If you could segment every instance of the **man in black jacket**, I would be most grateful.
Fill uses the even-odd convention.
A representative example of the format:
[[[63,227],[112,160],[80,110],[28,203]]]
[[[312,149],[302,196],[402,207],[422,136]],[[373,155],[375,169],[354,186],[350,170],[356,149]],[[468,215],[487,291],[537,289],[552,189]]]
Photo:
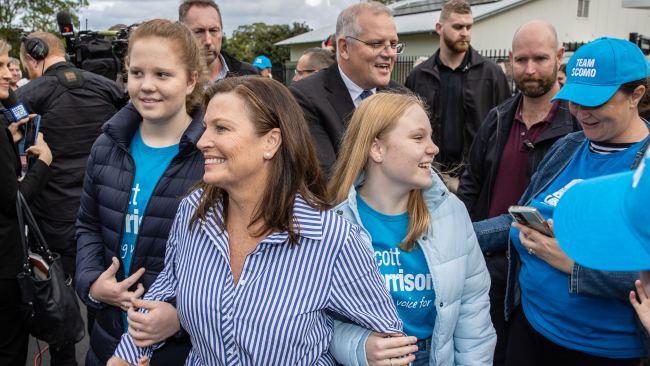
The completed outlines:
[[[560,89],[557,74],[564,52],[559,45],[556,32],[552,25],[539,21],[531,21],[520,28],[513,38],[511,58],[518,93],[490,111],[480,127],[470,151],[457,194],[467,207],[473,222],[507,213],[508,206],[516,204],[523,193],[538,165],[554,142],[565,135],[580,129],[579,124],[570,113],[566,101],[549,102]],[[495,353],[494,365],[504,365],[508,334],[504,316],[504,305],[507,269],[506,252],[491,253],[486,254],[486,263],[491,275],[492,285],[490,291],[491,315],[497,334],[497,347]]]
[[[338,17],[336,26],[337,52],[337,63],[293,84],[290,89],[303,110],[313,138],[321,166],[328,176],[337,156],[340,142],[345,130],[346,122],[363,99],[379,91],[390,89],[404,89],[400,85],[389,78],[398,54],[403,51],[404,45],[398,42],[396,27],[389,9],[383,5],[375,2],[354,4],[343,10]]]
[[[36,198],[33,204],[33,211],[47,243],[53,251],[60,254],[64,272],[74,278],[76,249],[75,230],[74,226],[78,209],[86,163],[92,144],[99,135],[101,127],[124,103],[124,94],[119,90],[114,81],[93,73],[81,70],[66,62],[64,46],[54,33],[36,32],[31,34],[22,43],[20,53],[21,59],[32,81],[16,90],[17,98],[24,103],[30,111],[42,115],[40,129],[52,150],[53,162],[50,167],[52,174],[52,178],[43,191]],[[74,344],[62,348],[51,346],[53,365],[75,365]]]
[[[440,149],[440,153],[435,157],[445,175],[445,181],[451,190],[455,192],[458,184],[458,178],[462,172],[462,163],[467,154],[481,122],[490,110],[510,96],[510,88],[506,77],[499,66],[483,57],[470,46],[471,34],[473,22],[470,5],[465,0],[451,0],[443,6],[436,28],[440,38],[440,47],[433,56],[411,71],[405,83],[406,87],[422,97],[427,103],[430,109],[430,117],[433,133],[433,140]]]
[[[258,74],[257,69],[250,64],[238,60],[224,52],[221,48],[222,44],[223,32],[222,19],[219,7],[213,0],[184,0],[179,7],[179,21],[184,24],[193,32],[202,48],[208,69],[209,79],[212,83],[230,76],[254,75]]]

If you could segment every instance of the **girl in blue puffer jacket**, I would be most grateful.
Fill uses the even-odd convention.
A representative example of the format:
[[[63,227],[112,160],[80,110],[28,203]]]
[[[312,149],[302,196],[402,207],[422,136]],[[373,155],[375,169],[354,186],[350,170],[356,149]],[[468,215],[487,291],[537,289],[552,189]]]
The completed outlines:
[[[171,304],[137,300],[154,281],[163,267],[167,239],[179,202],[203,176],[203,156],[195,146],[203,131],[202,124],[203,114],[200,107],[204,82],[204,63],[198,44],[190,30],[180,23],[158,19],[142,23],[130,36],[128,54],[128,90],[132,101],[103,126],[103,133],[94,144],[88,161],[77,225],[77,269],[76,290],[80,297],[96,316],[90,339],[90,346],[85,365],[104,365],[115,350],[122,335],[127,331],[143,345],[158,341],[152,334],[166,338],[174,334],[180,327],[176,310]],[[154,354],[151,365],[182,364],[190,349],[189,338],[178,337]],[[127,311],[135,307],[149,310],[147,314],[136,314],[138,326],[127,325]]]
[[[439,149],[432,141],[431,127],[422,101],[414,95],[379,93],[363,101],[349,122],[329,187],[329,193],[337,206],[336,211],[364,229],[363,233],[404,325],[404,334],[378,334],[350,323],[336,321],[330,350],[339,362],[346,365],[451,365],[491,365],[496,339],[489,313],[489,276],[469,217],[464,205],[447,189],[432,168],[433,160]]]

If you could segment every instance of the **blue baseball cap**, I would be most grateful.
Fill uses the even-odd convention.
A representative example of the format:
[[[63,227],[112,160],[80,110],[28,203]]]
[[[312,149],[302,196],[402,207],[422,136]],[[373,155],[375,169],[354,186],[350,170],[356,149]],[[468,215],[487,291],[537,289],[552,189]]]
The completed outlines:
[[[254,66],[261,70],[268,68],[272,68],[272,64],[270,60],[267,56],[261,55],[255,58],[253,62],[253,66]]]
[[[605,103],[613,96],[622,84],[629,82],[643,79],[650,75],[650,66],[638,46],[627,40],[603,37],[582,46],[577,50],[568,62],[566,70],[567,79],[564,86],[552,100],[563,99],[587,107],[594,107]]]
[[[632,171],[585,180],[574,185],[565,192],[554,211],[554,231],[560,246],[568,256],[581,265],[594,269],[612,271],[638,271],[650,269],[650,148],[636,171]]]

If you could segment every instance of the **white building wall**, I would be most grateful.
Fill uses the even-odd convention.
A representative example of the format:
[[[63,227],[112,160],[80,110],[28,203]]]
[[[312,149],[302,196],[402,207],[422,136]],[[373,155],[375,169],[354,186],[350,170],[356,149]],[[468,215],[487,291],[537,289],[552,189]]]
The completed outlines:
[[[420,34],[400,35],[399,37],[400,41],[406,42],[406,47],[403,55],[408,56],[428,56],[433,54],[439,47],[439,37],[436,33],[431,34],[427,33],[418,33]]]
[[[519,26],[529,20],[538,19],[549,21],[556,27],[560,42],[586,42],[602,36],[608,36],[628,39],[629,32],[638,32],[645,35],[650,35],[650,10],[634,9],[627,9],[623,8],[620,0],[590,0],[589,18],[581,18],[577,16],[578,0],[536,0],[488,18],[475,24],[472,36],[472,45],[477,49],[510,49],[512,36]]]
[[[309,44],[303,44],[291,45],[290,48],[290,62],[297,62],[298,60],[306,49],[314,47],[320,47],[322,43],[316,42],[315,43]]]

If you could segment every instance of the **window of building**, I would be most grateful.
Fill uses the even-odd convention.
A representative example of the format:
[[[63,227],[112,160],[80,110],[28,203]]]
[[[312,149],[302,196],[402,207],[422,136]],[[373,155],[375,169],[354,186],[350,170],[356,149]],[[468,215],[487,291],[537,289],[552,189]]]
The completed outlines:
[[[577,16],[579,17],[586,18],[589,16],[589,8],[590,0],[578,0]]]

